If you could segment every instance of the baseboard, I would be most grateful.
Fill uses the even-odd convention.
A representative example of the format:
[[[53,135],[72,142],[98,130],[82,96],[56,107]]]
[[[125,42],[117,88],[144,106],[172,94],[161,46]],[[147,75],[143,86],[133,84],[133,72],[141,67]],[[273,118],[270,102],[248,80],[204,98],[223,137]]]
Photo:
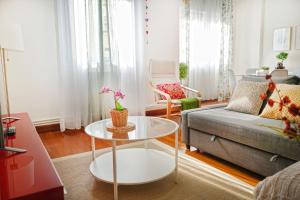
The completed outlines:
[[[53,118],[51,119],[37,120],[33,121],[33,124],[36,126],[50,125],[54,124],[58,124],[60,123],[60,119],[58,118]]]
[[[56,131],[60,131],[59,118],[55,118],[51,119],[41,120],[33,121],[34,126],[35,126],[38,133],[52,132]]]

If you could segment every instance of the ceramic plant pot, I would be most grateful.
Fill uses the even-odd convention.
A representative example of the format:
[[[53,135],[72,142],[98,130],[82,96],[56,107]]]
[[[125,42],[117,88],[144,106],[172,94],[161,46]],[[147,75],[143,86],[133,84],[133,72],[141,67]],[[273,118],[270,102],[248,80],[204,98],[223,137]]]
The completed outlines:
[[[285,69],[284,64],[283,66],[283,62],[278,62],[277,65],[276,69]]]

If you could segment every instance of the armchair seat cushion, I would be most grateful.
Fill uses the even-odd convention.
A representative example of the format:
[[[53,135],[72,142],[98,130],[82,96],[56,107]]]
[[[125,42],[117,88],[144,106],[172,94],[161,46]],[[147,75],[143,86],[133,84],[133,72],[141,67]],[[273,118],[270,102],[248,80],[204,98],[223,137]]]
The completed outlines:
[[[280,135],[275,131],[259,124],[271,126],[282,127],[283,125],[281,120],[277,120],[262,118],[258,116],[227,110],[223,107],[218,108],[208,109],[188,113],[187,119],[188,127],[201,132],[210,134],[255,148],[271,153],[283,156],[295,160],[300,160],[300,146],[298,142],[290,139],[288,137]]]

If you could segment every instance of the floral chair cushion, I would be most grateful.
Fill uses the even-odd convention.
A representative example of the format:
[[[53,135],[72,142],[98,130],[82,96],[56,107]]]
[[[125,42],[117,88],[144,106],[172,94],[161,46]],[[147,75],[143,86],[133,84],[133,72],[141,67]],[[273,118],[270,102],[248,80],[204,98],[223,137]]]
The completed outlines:
[[[162,83],[164,84],[159,84],[157,85],[157,89],[159,89],[159,90],[164,92],[170,95],[171,99],[179,99],[186,98],[186,96],[184,92],[181,87],[180,83]],[[162,99],[166,99],[163,95],[162,98]]]

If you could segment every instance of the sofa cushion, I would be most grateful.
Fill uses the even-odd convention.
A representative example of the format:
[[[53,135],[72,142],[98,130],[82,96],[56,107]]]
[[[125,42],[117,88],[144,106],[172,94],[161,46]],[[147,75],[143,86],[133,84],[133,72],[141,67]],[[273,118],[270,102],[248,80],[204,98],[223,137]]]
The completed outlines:
[[[281,119],[284,117],[291,121],[295,121],[296,123],[300,123],[300,117],[296,115],[296,117],[289,113],[288,108],[284,106],[280,112],[279,104],[277,103],[276,103],[272,106],[268,105],[267,104],[260,116],[263,117],[273,119]],[[277,84],[277,88],[280,92],[281,99],[282,97],[288,96],[291,101],[291,105],[292,104],[300,105],[300,85]],[[275,101],[275,102],[280,102],[280,98],[278,92],[274,91],[270,98],[271,99]]]
[[[262,105],[263,101],[264,100],[260,99],[260,94],[265,93],[267,93],[266,92],[268,88],[268,83],[259,82],[245,81],[239,81],[235,89],[228,105],[226,109],[239,112],[252,114],[254,115],[258,115]]]
[[[294,140],[292,140],[285,136],[279,135],[276,131],[258,124],[263,124],[265,125],[283,127],[282,121],[270,119],[262,118],[258,116],[226,110],[225,107],[218,108],[198,111],[189,113],[187,117],[188,127],[199,131],[204,133],[208,133],[214,135],[233,141],[271,153],[279,155],[295,160],[300,160],[300,146],[298,142]]]
[[[300,78],[297,76],[291,76],[287,77],[272,77],[272,79],[275,83],[280,84],[298,85],[299,85],[300,81]],[[246,81],[263,82],[269,82],[269,80],[266,80],[265,76],[260,76],[246,75],[242,77],[242,80]],[[259,112],[260,115],[267,104],[269,98],[272,94],[272,92],[267,92],[267,97],[263,102],[262,106]]]

